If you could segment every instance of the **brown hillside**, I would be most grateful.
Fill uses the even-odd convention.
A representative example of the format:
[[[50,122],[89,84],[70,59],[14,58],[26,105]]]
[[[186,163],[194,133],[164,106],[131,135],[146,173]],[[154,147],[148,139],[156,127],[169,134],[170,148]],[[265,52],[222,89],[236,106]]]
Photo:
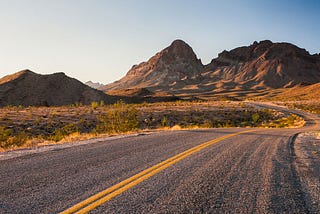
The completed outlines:
[[[100,88],[101,90],[106,91],[118,89],[137,88],[149,88],[154,91],[160,89],[160,91],[170,91],[171,88],[181,88],[188,82],[192,83],[197,77],[203,69],[203,66],[201,62],[196,56],[191,47],[182,40],[175,40],[171,45],[155,55],[146,62],[143,62],[138,65],[134,65],[129,71],[125,77],[118,81]]]
[[[284,100],[320,100],[320,83],[316,83],[318,84],[315,84],[307,86],[296,86],[287,90],[280,94],[274,97],[277,99]]]
[[[218,87],[220,81],[220,87],[224,87],[227,89],[232,89],[238,87],[244,89],[281,88],[286,88],[298,85],[308,85],[320,82],[320,59],[319,55],[311,55],[305,50],[288,43],[273,43],[269,40],[258,43],[256,42],[247,47],[242,47],[229,51],[224,51],[206,67],[205,71],[202,75],[204,79],[203,83],[211,83],[214,78],[215,86]]]
[[[148,61],[132,67],[125,77],[115,82],[100,88],[104,91],[133,88],[146,88],[154,92],[157,91],[168,92],[176,95],[189,94],[213,93],[231,91],[244,91],[266,90],[282,88],[290,88],[299,85],[310,85],[320,82],[320,58],[319,54],[311,55],[305,50],[288,43],[274,43],[268,40],[259,42],[255,42],[249,46],[241,47],[228,51],[224,51],[207,65],[203,66],[192,50],[191,47],[181,40],[176,40],[169,47],[158,53]]]
[[[24,70],[14,74],[6,76],[0,79],[0,106],[14,105],[33,106],[58,106],[78,103],[89,104],[94,101],[98,102],[102,100],[106,103],[115,103],[118,97],[109,96],[98,90],[96,90],[86,85],[75,79],[69,77],[62,73],[57,73],[49,75],[40,75],[28,70]]]

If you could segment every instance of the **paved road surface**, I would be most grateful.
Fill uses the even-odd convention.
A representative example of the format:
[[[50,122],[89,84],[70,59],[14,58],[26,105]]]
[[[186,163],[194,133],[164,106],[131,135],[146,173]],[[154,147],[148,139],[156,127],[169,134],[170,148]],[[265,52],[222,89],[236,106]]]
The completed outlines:
[[[310,125],[303,129],[254,129],[257,131],[245,133],[228,138],[207,147],[185,158],[132,187],[93,210],[92,213],[251,213],[308,213],[306,206],[306,201],[293,165],[294,153],[291,140],[295,133],[316,128]],[[0,213],[58,213],[86,199],[91,196],[165,160],[196,146],[217,138],[249,129],[229,128],[227,129],[217,129],[159,132],[148,135],[143,135],[51,151],[0,161]]]

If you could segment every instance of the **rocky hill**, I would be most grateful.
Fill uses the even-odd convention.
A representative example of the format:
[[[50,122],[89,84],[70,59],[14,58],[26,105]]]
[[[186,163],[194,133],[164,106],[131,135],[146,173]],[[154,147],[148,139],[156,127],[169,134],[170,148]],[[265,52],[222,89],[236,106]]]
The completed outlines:
[[[246,89],[281,88],[285,88],[292,87],[296,85],[308,85],[320,82],[320,55],[310,55],[307,51],[289,43],[272,43],[271,41],[265,40],[267,41],[255,42],[251,46],[237,48],[230,51],[224,51],[219,54],[218,58],[212,60],[202,73],[203,81],[201,82],[209,84],[215,82],[215,87],[220,87],[227,89],[239,88]]]
[[[204,67],[201,62],[196,56],[191,47],[182,40],[175,40],[170,46],[159,52],[154,56],[150,58],[147,62],[143,62],[138,65],[134,65],[129,71],[125,77],[114,83],[98,88],[104,91],[119,89],[138,88],[148,88],[154,91],[160,90],[161,91],[169,91],[173,88],[182,88],[184,85],[192,83],[197,79]]]
[[[320,58],[319,54],[312,55],[304,49],[288,43],[274,43],[268,40],[259,42],[255,42],[249,46],[241,47],[228,51],[224,51],[221,53],[207,65],[202,65],[201,61],[197,58],[191,47],[181,40],[176,40],[168,47],[151,58],[146,62],[134,66],[129,71],[125,77],[115,82],[99,88],[105,91],[118,89],[141,88],[146,88],[154,92],[156,91],[169,92],[177,95],[184,94],[230,91],[251,91],[267,89],[288,88],[299,85],[310,85],[320,82]]]
[[[106,103],[116,103],[117,97],[104,94],[103,92],[92,88],[75,79],[69,77],[62,73],[57,73],[49,75],[43,75],[37,74],[29,70],[24,70],[14,74],[6,76],[0,79],[0,106],[14,105],[33,106],[57,106],[74,104],[76,103],[89,104],[94,101],[98,102],[102,100]]]

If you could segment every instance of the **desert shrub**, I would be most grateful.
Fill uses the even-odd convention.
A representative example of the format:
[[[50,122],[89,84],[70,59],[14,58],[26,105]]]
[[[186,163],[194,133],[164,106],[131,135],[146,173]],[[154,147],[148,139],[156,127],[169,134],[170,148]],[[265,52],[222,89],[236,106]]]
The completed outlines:
[[[108,109],[105,114],[101,115],[98,116],[98,121],[99,121],[95,129],[96,132],[101,133],[120,133],[127,132],[135,130],[139,127],[138,112],[133,106],[127,105],[120,101],[120,102],[114,104],[112,108]]]
[[[168,126],[168,120],[166,116],[163,116],[162,120],[161,121],[161,126],[164,127]]]
[[[6,149],[10,148],[19,147],[23,145],[27,142],[28,138],[28,135],[24,132],[19,132],[15,134],[13,134],[13,131],[4,127],[0,127],[0,147]]]
[[[260,117],[258,113],[255,113],[252,115],[252,119],[254,123],[257,123],[260,118]]]
[[[80,107],[84,105],[82,103],[77,101],[78,102],[75,102],[72,106],[76,107]]]
[[[99,107],[99,103],[97,102],[91,102],[91,105],[92,109],[95,109]]]
[[[71,134],[79,131],[79,129],[77,125],[75,124],[70,124],[66,125],[61,128],[56,129],[53,134],[52,134],[47,138],[50,140],[57,142],[61,140],[65,137]]]
[[[289,126],[293,126],[295,123],[296,119],[298,119],[296,115],[291,114],[288,118],[287,116],[287,122]]]
[[[15,147],[15,146],[19,147],[24,145],[27,141],[28,139],[28,135],[24,132],[20,132],[16,134],[8,140],[6,145],[8,149],[10,147]]]
[[[0,126],[0,142],[5,141],[11,136],[12,132],[12,130],[10,129],[5,128],[4,126]]]
[[[292,114],[287,117],[280,118],[274,122],[274,127],[278,128],[282,128],[289,127],[297,125],[299,124],[295,124],[300,122],[298,121],[304,120],[296,115],[294,115]]]

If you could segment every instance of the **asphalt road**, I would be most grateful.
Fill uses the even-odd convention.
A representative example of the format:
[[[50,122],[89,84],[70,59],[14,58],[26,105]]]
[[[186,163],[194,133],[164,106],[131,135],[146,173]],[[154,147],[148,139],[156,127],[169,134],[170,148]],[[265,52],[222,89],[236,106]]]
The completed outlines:
[[[294,153],[292,143],[292,137],[297,133],[316,128],[310,121],[308,127],[301,129],[257,129],[253,132],[245,133],[228,138],[209,146],[188,156],[128,189],[95,209],[91,213],[254,213],[308,213],[305,198],[296,172],[293,165]],[[220,137],[250,129],[229,128],[227,129],[213,129],[159,132],[127,138],[119,139],[44,152],[0,161],[0,213],[59,213],[97,193],[133,176],[142,171],[198,145]]]

